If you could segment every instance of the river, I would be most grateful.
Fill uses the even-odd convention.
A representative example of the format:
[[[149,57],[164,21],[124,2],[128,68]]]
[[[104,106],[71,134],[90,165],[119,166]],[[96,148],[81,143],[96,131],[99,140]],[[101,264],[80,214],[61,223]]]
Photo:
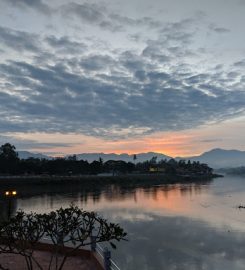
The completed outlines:
[[[245,205],[245,178],[230,176],[214,179],[215,180],[200,183],[176,184],[167,185],[127,187],[111,185],[89,188],[83,185],[75,186],[70,185],[66,187],[59,186],[53,187],[49,186],[41,187],[36,187],[35,192],[29,187],[20,190],[14,204],[14,208],[26,211],[47,212],[56,208],[69,206],[71,202],[86,210],[94,210],[98,212],[109,220],[120,224],[128,233],[128,241],[117,243],[117,249],[112,251],[112,256],[122,270],[157,270],[161,269],[172,270],[236,270],[245,269],[245,209],[236,208],[240,204]],[[7,205],[2,203],[2,213]]]

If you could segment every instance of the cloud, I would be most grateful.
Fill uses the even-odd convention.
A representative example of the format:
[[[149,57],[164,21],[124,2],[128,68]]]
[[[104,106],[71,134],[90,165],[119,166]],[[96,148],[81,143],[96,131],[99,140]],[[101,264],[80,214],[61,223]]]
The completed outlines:
[[[58,38],[56,36],[52,35],[51,36],[47,36],[45,39],[46,43],[52,48],[56,50],[60,53],[69,54],[74,54],[83,52],[87,49],[87,45],[82,42],[72,41],[71,41],[69,37],[65,36]]]
[[[11,4],[13,7],[28,8],[34,9],[45,14],[51,15],[51,11],[50,7],[41,0],[4,0],[7,4]]]
[[[30,150],[34,148],[37,149],[43,149],[60,147],[64,148],[65,147],[70,147],[74,145],[71,143],[47,143],[39,142],[35,140],[21,140],[21,139],[10,136],[0,136],[1,142],[1,144],[3,144],[7,142],[9,142],[14,145],[15,145],[16,149],[20,150],[24,149],[25,150]]]
[[[242,60],[234,63],[234,66],[237,67],[245,67],[245,59],[242,59]]]
[[[224,140],[219,138],[215,138],[213,139],[206,139],[200,140],[197,142],[206,143],[220,142]]]
[[[214,31],[221,34],[230,32],[230,30],[225,28],[220,27],[216,27],[212,29],[214,30],[212,31]]]
[[[103,13],[104,8],[100,7],[97,5],[93,3],[88,3],[78,4],[73,2],[68,4],[67,4],[62,7],[64,11],[69,13],[74,14],[84,21],[91,23],[101,23],[105,18],[104,11]]]
[[[111,69],[113,64],[115,64],[116,61],[111,57],[107,55],[88,55],[90,56],[83,57],[79,62],[79,64],[83,69],[87,71],[92,70],[90,71],[100,70],[104,70],[108,68],[109,70]]]
[[[113,31],[119,30],[119,26],[115,25],[109,20],[108,15],[105,8],[94,3],[90,3],[86,2],[82,4],[74,3],[76,2],[71,2],[60,7],[60,10],[62,14],[66,14],[66,16],[68,15],[71,17],[75,15],[76,17],[86,23],[99,26],[102,28],[107,29]]]
[[[212,23],[209,25],[209,28],[210,30],[219,34],[225,34],[230,32],[231,31],[227,28],[218,26],[216,24]]]
[[[195,61],[199,59],[198,50],[194,50],[192,46],[197,30],[194,26],[195,19],[185,19],[178,22],[169,23],[157,30],[157,35],[155,39],[149,39],[137,49],[123,48],[112,50],[108,46],[100,50],[90,47],[86,37],[81,42],[78,36],[60,36],[52,35],[44,36],[0,27],[0,38],[3,45],[23,54],[31,52],[31,57],[3,61],[0,65],[0,104],[0,132],[60,132],[65,133],[74,132],[111,139],[125,138],[147,134],[159,131],[167,131],[191,129],[204,124],[222,121],[244,114],[245,110],[244,73],[240,70],[226,69],[225,65],[212,69],[199,68],[199,63],[195,66]],[[112,20],[108,11],[104,8],[99,9],[97,5],[87,3],[81,4],[71,3],[64,6],[71,9],[70,14],[76,12],[85,21],[99,25],[108,19]],[[114,16],[113,20],[123,23],[131,23],[129,18],[121,16]],[[243,61],[236,61],[232,67],[242,67]]]
[[[87,2],[80,4],[73,2],[69,3],[61,6],[60,10],[62,14],[68,14],[70,18],[75,15],[79,19],[86,23],[91,25],[95,25],[103,29],[108,30],[113,32],[120,31],[124,31],[125,27],[129,27],[146,26],[149,28],[160,28],[160,23],[152,18],[148,17],[136,18],[138,19],[127,17],[129,16],[124,16],[120,14],[112,12],[105,6],[100,4],[100,5],[95,3]]]
[[[0,25],[0,40],[1,44],[4,44],[5,46],[10,48],[19,52],[27,51],[32,52],[36,52],[39,50],[38,41],[38,36],[34,34],[32,34],[22,31],[18,31],[5,27],[1,27]]]
[[[82,58],[78,62],[83,71],[70,71],[73,67],[69,67],[69,62],[53,65],[39,66],[15,61],[0,65],[0,73],[13,89],[1,94],[0,101],[2,105],[1,112],[1,132],[11,131],[21,131],[76,132],[81,132],[85,134],[109,138],[133,136],[159,131],[178,130],[192,128],[209,122],[222,121],[240,114],[244,113],[245,103],[245,95],[241,84],[240,88],[229,84],[223,79],[229,74],[180,74],[176,72],[164,72],[149,70],[147,63],[148,58],[144,59],[128,53],[122,53],[120,58],[124,61],[119,61],[115,58],[97,55],[90,58]],[[112,71],[118,69],[118,74]],[[90,74],[91,70],[96,73]]]
[[[197,28],[193,26],[193,24],[197,24],[197,22],[195,18],[187,18],[189,19],[185,19],[175,22],[168,23],[162,27],[159,32],[161,35],[160,37],[163,42],[163,40],[166,42],[170,44],[172,43],[176,43],[184,45],[190,44],[192,41],[192,39]]]
[[[112,14],[109,14],[109,18],[113,21],[125,26],[131,26],[129,27],[140,26],[147,26],[150,28],[159,28],[161,25],[162,24],[158,21],[150,17],[144,17],[136,19],[131,18],[127,16],[123,16],[119,14],[114,13],[110,13]]]

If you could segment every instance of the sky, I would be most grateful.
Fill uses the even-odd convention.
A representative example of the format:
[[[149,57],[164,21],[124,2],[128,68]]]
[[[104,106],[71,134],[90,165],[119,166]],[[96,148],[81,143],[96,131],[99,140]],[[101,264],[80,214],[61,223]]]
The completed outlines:
[[[114,0],[96,1],[70,0],[0,0],[0,143],[11,142],[18,149],[58,156],[63,155],[93,152],[116,153],[136,153],[153,151],[167,154],[171,156],[187,156],[196,155],[213,148],[236,149],[245,150],[245,37],[243,28],[245,24],[245,0],[239,0]]]

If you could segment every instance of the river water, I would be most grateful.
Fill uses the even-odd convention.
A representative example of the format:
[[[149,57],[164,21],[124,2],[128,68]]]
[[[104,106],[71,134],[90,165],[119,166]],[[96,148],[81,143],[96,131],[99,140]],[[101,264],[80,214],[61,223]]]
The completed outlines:
[[[128,233],[128,241],[117,243],[117,250],[112,250],[112,256],[122,270],[157,270],[161,269],[172,270],[236,270],[245,269],[245,209],[238,209],[238,205],[245,205],[245,178],[229,176],[223,178],[217,178],[210,182],[181,184],[130,187],[110,185],[99,187],[72,186],[62,187],[61,186],[36,188],[38,192],[33,193],[30,188],[19,190],[19,196],[15,202],[15,208],[27,211],[45,212],[62,207],[70,206],[71,202],[86,210],[94,210],[98,212],[109,220],[120,224]]]

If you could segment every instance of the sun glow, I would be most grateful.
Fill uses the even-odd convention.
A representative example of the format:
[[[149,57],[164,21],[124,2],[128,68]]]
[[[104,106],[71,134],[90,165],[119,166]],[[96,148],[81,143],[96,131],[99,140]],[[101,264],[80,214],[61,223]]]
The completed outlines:
[[[234,130],[245,129],[245,122],[243,117],[236,120],[224,122],[210,126],[204,126],[197,128],[183,131],[167,132],[158,132],[142,136],[135,136],[125,139],[107,139],[89,136],[81,134],[73,133],[64,134],[60,133],[8,133],[7,136],[20,143],[20,145],[23,144],[22,149],[16,144],[18,150],[25,150],[33,152],[39,152],[48,154],[54,156],[61,156],[70,154],[91,153],[114,153],[119,154],[123,153],[134,154],[145,152],[156,152],[165,154],[173,157],[180,156],[189,156],[198,155],[213,148],[231,148],[245,150],[241,148],[240,143],[243,139],[243,133],[236,132],[234,135]]]

